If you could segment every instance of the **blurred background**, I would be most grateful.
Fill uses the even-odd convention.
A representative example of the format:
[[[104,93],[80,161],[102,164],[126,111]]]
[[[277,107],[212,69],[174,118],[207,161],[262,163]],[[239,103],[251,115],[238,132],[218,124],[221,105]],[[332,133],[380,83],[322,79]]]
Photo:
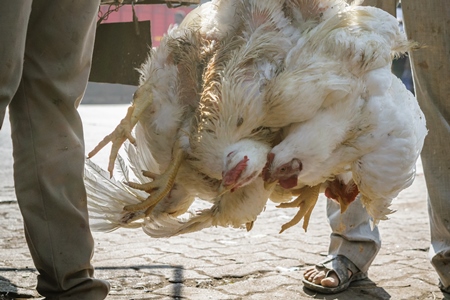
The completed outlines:
[[[210,0],[197,0],[175,1],[154,0],[126,1],[120,3],[116,0],[103,0],[98,15],[97,33],[91,78],[82,104],[127,104],[131,102],[133,94],[138,84],[138,73],[136,69],[146,60],[148,49],[158,47],[163,36],[170,27],[179,25],[186,15],[199,5]]]
[[[199,5],[210,0],[193,0],[184,2],[176,1],[172,4],[158,4],[164,0],[145,0],[125,2],[119,3],[115,0],[103,0],[99,12],[99,27],[114,24],[125,28],[125,24],[130,24],[129,29],[119,36],[117,26],[106,32],[111,38],[100,37],[100,29],[98,33],[96,47],[98,51],[94,52],[93,73],[105,71],[109,74],[101,74],[89,82],[83,104],[129,104],[138,83],[138,73],[136,69],[146,60],[148,47],[158,47],[163,36],[171,26],[175,26],[181,22],[187,14]],[[408,57],[404,56],[393,61],[392,70],[395,75],[401,79],[409,90],[414,93],[411,71]],[[403,23],[401,5],[400,1],[397,10],[397,18],[399,22],[399,26],[403,31]],[[111,70],[111,67],[119,65],[118,61],[127,56],[133,56],[127,61],[123,61],[119,69]],[[136,26],[138,22],[144,30],[136,34]],[[119,46],[128,45],[130,46],[120,52]],[[130,42],[132,35],[136,35],[136,42]],[[137,48],[141,49],[140,53],[135,52]],[[116,78],[123,74],[124,78]],[[104,63],[99,63],[100,59]]]

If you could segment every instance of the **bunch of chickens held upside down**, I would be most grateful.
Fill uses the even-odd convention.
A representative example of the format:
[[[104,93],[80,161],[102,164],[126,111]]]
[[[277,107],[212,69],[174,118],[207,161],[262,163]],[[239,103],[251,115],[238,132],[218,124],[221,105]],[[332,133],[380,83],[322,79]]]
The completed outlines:
[[[283,231],[303,220],[303,229],[307,228],[309,219],[320,193],[339,202],[342,212],[359,195],[374,223],[387,218],[392,200],[414,180],[416,161],[421,151],[427,131],[423,114],[414,97],[390,71],[392,59],[416,47],[399,29],[397,19],[377,8],[348,4],[342,0],[213,0],[194,9],[178,27],[170,29],[158,48],[151,50],[147,61],[142,67],[140,84],[125,118],[87,157],[91,157],[111,141],[112,145],[108,173],[87,159],[85,177],[93,229],[108,231],[120,228],[141,228],[151,237],[167,237],[196,231],[213,226],[246,227],[249,231],[269,199],[285,207],[298,207],[299,211],[290,222],[281,226]],[[212,203],[210,208],[186,215],[194,201],[206,201]],[[124,142],[127,162],[117,153]],[[112,175],[115,166],[123,178],[116,180]]]

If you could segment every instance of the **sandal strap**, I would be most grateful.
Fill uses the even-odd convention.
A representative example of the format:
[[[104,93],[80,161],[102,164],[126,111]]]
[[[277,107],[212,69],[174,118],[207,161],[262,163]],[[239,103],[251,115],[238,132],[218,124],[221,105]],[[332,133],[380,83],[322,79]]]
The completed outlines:
[[[339,283],[345,282],[349,281],[350,277],[348,275],[348,270],[352,271],[352,277],[361,272],[356,266],[356,265],[343,255],[337,255],[326,260],[316,265],[317,269],[326,271],[326,276],[327,278],[330,272],[334,272],[337,276],[339,280]]]
[[[445,288],[441,280],[439,280],[439,286],[440,290],[444,293],[450,294],[450,286],[446,287]]]

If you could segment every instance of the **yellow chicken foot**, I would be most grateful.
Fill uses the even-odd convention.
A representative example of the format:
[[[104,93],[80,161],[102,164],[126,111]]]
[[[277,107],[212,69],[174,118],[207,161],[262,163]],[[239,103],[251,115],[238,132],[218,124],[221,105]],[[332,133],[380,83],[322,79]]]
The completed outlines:
[[[111,178],[113,174],[114,164],[118,154],[119,150],[124,142],[128,139],[134,146],[137,142],[131,133],[134,127],[137,123],[142,113],[148,106],[152,104],[152,95],[151,91],[141,87],[134,94],[133,104],[128,108],[126,116],[121,121],[114,131],[105,137],[92,151],[88,153],[88,158],[92,157],[96,154],[110,142],[112,142],[111,152],[109,158],[108,170]]]
[[[124,211],[120,221],[123,224],[128,224],[134,221],[141,219],[145,217],[145,212],[141,211],[130,212],[128,211]]]
[[[306,233],[308,228],[309,222],[311,215],[312,212],[316,204],[317,200],[316,198],[316,200],[312,206],[309,209],[304,216],[303,221],[303,223],[302,228],[303,228]]]
[[[118,154],[120,148],[123,143],[128,139],[132,144],[136,144],[135,138],[130,134],[134,126],[131,121],[134,110],[134,106],[130,106],[127,111],[126,116],[122,119],[120,123],[111,134],[107,135],[92,151],[88,153],[88,158],[92,157],[96,154],[110,142],[112,142],[111,152],[109,158],[108,170],[111,178],[112,176],[114,165],[115,160]]]
[[[158,189],[159,185],[157,181],[155,181],[160,175],[149,171],[142,171],[142,174],[146,177],[152,179],[153,181],[144,184],[140,184],[132,182],[122,182],[126,185],[135,189],[143,190],[150,194],[151,194],[151,192]],[[140,202],[144,201],[146,200],[140,200],[142,201]]]
[[[320,184],[313,187],[306,186],[299,190],[300,194],[294,201],[287,203],[283,203],[277,206],[279,208],[284,208],[301,207],[297,213],[292,220],[287,223],[283,225],[279,233],[281,233],[287,229],[297,224],[304,218],[303,227],[306,232],[312,211],[316,204],[318,199],[320,188]]]
[[[150,177],[157,177],[151,182],[143,184],[139,184],[131,182],[127,183],[130,187],[137,189],[143,190],[151,194],[147,199],[140,203],[131,205],[124,206],[124,210],[129,211],[135,211],[147,209],[154,206],[168,194],[172,188],[179,168],[185,156],[183,149],[178,146],[171,163],[167,169],[164,173],[160,175],[156,175],[150,172],[144,172]],[[151,209],[150,211],[146,211],[146,215],[150,214]]]

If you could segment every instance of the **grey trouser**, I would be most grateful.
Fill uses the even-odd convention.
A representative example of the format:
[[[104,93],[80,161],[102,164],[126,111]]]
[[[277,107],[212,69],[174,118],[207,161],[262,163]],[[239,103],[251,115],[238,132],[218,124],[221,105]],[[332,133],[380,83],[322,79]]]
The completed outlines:
[[[423,1],[419,0],[403,0],[402,5],[405,30],[409,39],[417,41],[425,47],[410,54],[416,96],[427,120],[428,133],[421,156],[428,193],[428,202],[430,222],[431,240],[430,253],[431,263],[437,272],[444,287],[450,287],[450,1],[446,0]]]
[[[405,29],[408,38],[416,41],[425,46],[421,49],[412,52],[410,56],[414,79],[415,91],[417,98],[426,118],[429,131],[421,156],[428,192],[428,201],[431,237],[430,259],[444,287],[450,287],[450,1],[444,0],[425,1],[421,0],[402,0],[402,6]],[[380,243],[378,231],[370,232],[369,218],[360,204],[350,205],[349,210],[341,217],[338,205],[330,204],[328,208],[328,213],[333,232],[329,252],[334,255],[341,254],[353,261],[362,271],[366,271],[374,259],[380,247]],[[363,4],[381,7],[394,15],[397,0],[366,0]],[[350,224],[359,224],[357,228],[350,229]],[[361,244],[365,250],[361,255],[359,251]]]
[[[381,246],[381,242],[378,227],[376,227],[372,230],[370,224],[370,217],[360,201],[359,195],[356,200],[349,206],[345,213],[341,214],[339,204],[332,200],[327,199],[327,213],[332,232],[330,240],[329,253],[330,256],[344,255],[350,260],[363,272],[367,272],[371,264],[375,258]]]
[[[17,0],[1,3],[0,12],[0,126],[3,122],[5,109],[9,104],[9,111],[13,143],[14,175],[16,195],[23,218],[26,238],[34,263],[39,273],[37,287],[39,293],[49,299],[105,299],[110,286],[104,281],[93,278],[93,268],[90,262],[93,252],[94,243],[89,226],[83,175],[85,154],[82,125],[77,109],[85,90],[90,69],[95,31],[95,24],[99,1],[87,0],[46,1],[42,0],[26,1]]]

